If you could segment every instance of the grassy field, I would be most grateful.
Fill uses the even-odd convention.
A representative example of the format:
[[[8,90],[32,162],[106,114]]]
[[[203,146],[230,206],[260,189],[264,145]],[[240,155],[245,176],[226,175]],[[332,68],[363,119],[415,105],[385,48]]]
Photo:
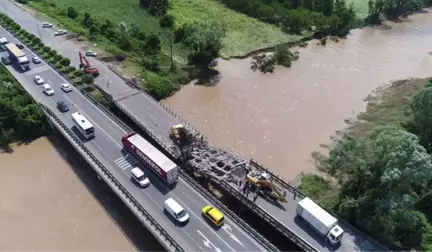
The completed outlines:
[[[291,35],[285,34],[281,32],[280,28],[262,22],[258,20],[236,12],[226,7],[222,4],[214,0],[170,0],[171,8],[169,13],[175,17],[177,25],[181,25],[195,21],[202,20],[218,20],[227,26],[227,34],[223,41],[222,56],[226,58],[234,56],[241,56],[259,48],[264,48],[291,41],[301,39],[301,36]]]
[[[366,17],[368,13],[368,0],[347,0],[346,3],[349,4],[353,3],[356,11],[357,11],[358,15],[362,17]]]
[[[214,19],[219,20],[227,25],[227,32],[226,37],[223,41],[222,57],[226,58],[244,55],[254,50],[301,38],[302,37],[289,35],[283,33],[276,27],[238,13],[213,0],[172,0],[169,13],[176,17],[176,24],[183,24],[198,20]],[[163,41],[163,50],[167,55],[169,51],[169,41],[168,37],[169,31],[166,29],[161,29],[157,19],[149,15],[146,11],[139,7],[139,0],[94,0],[90,1],[84,0],[46,0],[50,3],[55,3],[58,8],[65,9],[73,5],[80,13],[85,11],[89,12],[93,16],[103,20],[108,19],[116,23],[124,22],[128,25],[135,24],[140,25],[143,30],[147,32],[158,34]],[[176,61],[183,63],[186,61],[187,50],[181,45],[177,45],[174,49],[175,57]]]

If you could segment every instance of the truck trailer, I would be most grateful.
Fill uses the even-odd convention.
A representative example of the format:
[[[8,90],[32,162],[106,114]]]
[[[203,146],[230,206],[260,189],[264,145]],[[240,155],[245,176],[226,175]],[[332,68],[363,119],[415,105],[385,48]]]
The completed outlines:
[[[7,43],[5,46],[8,52],[12,63],[16,64],[24,71],[30,70],[30,62],[26,55],[14,44],[12,43]]]
[[[133,154],[142,162],[159,176],[165,183],[170,184],[177,182],[179,174],[179,168],[174,162],[161,152],[157,148],[151,144],[138,134],[134,132],[131,132],[122,137],[122,143],[125,149]]]
[[[297,206],[296,211],[297,216],[301,218],[313,229],[319,234],[328,242],[333,245],[340,243],[343,235],[344,231],[338,224],[338,220],[327,212],[317,204],[307,197],[298,202]]]

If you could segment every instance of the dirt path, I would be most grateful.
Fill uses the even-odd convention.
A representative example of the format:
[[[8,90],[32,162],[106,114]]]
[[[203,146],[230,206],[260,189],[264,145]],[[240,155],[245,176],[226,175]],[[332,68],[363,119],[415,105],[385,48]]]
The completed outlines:
[[[135,247],[104,208],[91,192],[91,188],[82,182],[76,169],[89,168],[87,164],[75,161],[72,168],[64,159],[76,154],[66,149],[71,146],[66,146],[57,138],[41,138],[28,145],[14,146],[13,154],[0,154],[0,250],[16,250],[85,251],[137,251]],[[63,144],[64,149],[59,148]],[[79,160],[75,156],[74,161]]]

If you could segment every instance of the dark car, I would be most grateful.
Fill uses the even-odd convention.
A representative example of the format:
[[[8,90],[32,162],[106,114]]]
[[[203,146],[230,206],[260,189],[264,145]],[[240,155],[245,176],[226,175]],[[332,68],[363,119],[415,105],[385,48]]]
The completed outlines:
[[[69,110],[68,106],[65,102],[61,101],[60,101],[58,102],[57,103],[57,108],[62,112],[68,112]]]
[[[1,57],[1,60],[4,65],[10,65],[11,63],[10,58],[8,57]]]
[[[21,44],[16,44],[16,45],[19,49],[23,49],[25,47]]]

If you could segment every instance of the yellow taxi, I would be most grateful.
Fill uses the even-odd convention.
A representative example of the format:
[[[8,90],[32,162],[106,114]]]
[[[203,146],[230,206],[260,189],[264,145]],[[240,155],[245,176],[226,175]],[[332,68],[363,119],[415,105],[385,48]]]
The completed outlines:
[[[217,227],[221,227],[224,223],[224,215],[217,209],[211,206],[204,206],[202,210],[202,215],[214,225]]]

